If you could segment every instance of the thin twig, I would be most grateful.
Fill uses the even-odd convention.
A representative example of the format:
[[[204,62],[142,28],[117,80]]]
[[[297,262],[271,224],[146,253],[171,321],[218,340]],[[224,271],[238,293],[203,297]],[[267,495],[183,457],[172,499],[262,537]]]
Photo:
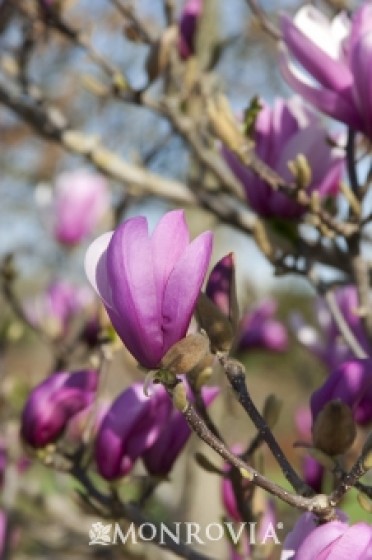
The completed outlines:
[[[259,22],[263,30],[272,38],[276,40],[281,40],[281,32],[273,22],[272,23],[266,13],[261,6],[259,6],[256,0],[247,0],[247,3],[250,8],[252,12]]]
[[[266,422],[253,402],[246,386],[244,366],[236,360],[230,358],[224,354],[219,354],[219,360],[234,391],[239,401],[251,419],[260,434],[267,444],[280,467],[284,475],[294,489],[301,495],[311,495],[312,491],[310,487],[301,479],[290,464]]]
[[[336,506],[341,500],[348,491],[353,488],[362,476],[364,476],[369,469],[365,467],[364,462],[364,456],[362,455],[356,462],[348,473],[343,476],[339,484],[330,496],[330,502],[332,506]]]
[[[336,298],[333,290],[327,290],[324,295],[326,301],[333,318],[344,340],[349,347],[357,358],[361,358],[363,359],[368,357],[367,353],[364,350],[357,339],[347,323],[341,311]]]
[[[212,434],[195,410],[193,406],[189,403],[186,409],[182,412],[191,429],[210,447],[219,454],[222,458],[240,471],[241,475],[286,503],[303,511],[311,511],[316,515],[325,520],[333,519],[335,514],[334,510],[329,505],[327,496],[321,494],[308,497],[291,493],[287,490],[268,479],[238,457],[233,454],[221,441]]]

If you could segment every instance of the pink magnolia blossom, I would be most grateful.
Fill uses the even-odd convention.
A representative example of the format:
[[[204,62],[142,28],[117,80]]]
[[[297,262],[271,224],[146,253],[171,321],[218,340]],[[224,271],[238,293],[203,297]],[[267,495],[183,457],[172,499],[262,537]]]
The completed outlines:
[[[54,205],[53,211],[54,217],[54,233],[56,240],[65,245],[70,246],[76,245],[84,239],[92,234],[98,223],[109,208],[109,199],[108,186],[105,178],[97,174],[83,169],[66,173],[59,176],[56,183]]]
[[[28,298],[24,303],[23,307],[25,314],[32,326],[42,330],[53,338],[58,338],[65,335],[71,322],[77,313],[81,311],[92,303],[95,294],[85,286],[81,287],[76,286],[65,280],[55,280],[49,284],[45,291],[32,298]]]
[[[287,101],[278,98],[271,109],[265,102],[257,117],[254,132],[255,148],[257,155],[286,181],[292,182],[294,178],[288,167],[288,162],[295,159],[299,154],[303,154],[307,159],[312,172],[311,182],[307,189],[310,192],[317,191],[321,197],[337,194],[343,171],[344,159],[337,149],[332,148],[327,140],[327,133],[316,116],[303,105],[298,98],[293,98]],[[262,217],[277,217],[287,219],[296,219],[304,213],[304,209],[298,203],[281,192],[275,191],[240,162],[232,152],[224,148],[222,152],[227,163],[233,172],[243,185],[250,207]]]
[[[32,390],[27,400],[23,410],[21,422],[21,436],[27,444],[35,448],[41,448],[53,442],[62,434],[72,417],[93,402],[98,384],[98,375],[96,371],[90,370],[84,370],[73,373],[67,372],[57,372],[50,376]]]
[[[143,217],[129,218],[114,231],[107,233],[95,240],[89,248],[86,257],[86,272],[89,280],[100,296],[115,329],[128,349],[142,366],[149,368],[156,368],[169,348],[185,336],[187,331],[208,266],[212,248],[212,232],[204,232],[190,243],[188,230],[183,211],[177,210],[168,213],[160,220],[153,233],[149,236],[147,220]]]
[[[301,516],[293,529],[287,536],[283,545],[283,551],[294,551],[293,560],[372,560],[372,525],[362,522],[349,526],[346,520],[345,515],[340,512],[340,520],[332,521],[317,527],[315,517],[310,513],[306,513]]]
[[[282,15],[281,26],[285,46],[282,50],[280,66],[283,75],[290,86],[306,100],[321,111],[357,130],[364,132],[367,136],[372,137],[372,79],[370,70],[372,62],[372,1],[365,1],[354,14],[351,20],[344,14],[339,15],[330,22],[324,15],[313,6],[308,5],[301,8],[293,20],[286,15]],[[293,57],[317,83],[309,82],[308,77],[291,63],[288,51]]]
[[[149,396],[145,395],[143,383],[135,383],[126,389],[120,394],[109,408],[103,418],[99,428],[95,448],[95,457],[99,472],[106,480],[114,480],[128,474],[132,469],[137,459],[141,457],[147,470],[151,475],[166,476],[171,470],[175,461],[190,437],[191,431],[186,421],[180,412],[174,409],[171,401],[164,387],[158,385],[153,387],[153,393]],[[213,402],[219,392],[219,388],[210,387],[202,389],[202,398],[207,406]]]

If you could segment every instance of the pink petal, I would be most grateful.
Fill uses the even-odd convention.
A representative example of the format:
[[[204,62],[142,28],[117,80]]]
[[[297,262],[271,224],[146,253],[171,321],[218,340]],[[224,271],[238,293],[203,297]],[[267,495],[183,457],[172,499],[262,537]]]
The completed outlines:
[[[372,74],[371,70],[372,60],[372,30],[369,33],[365,34],[361,40],[355,45],[350,57],[350,66],[354,76],[354,95],[356,103],[360,113],[363,117],[365,124],[364,128],[370,133],[372,133]]]
[[[158,292],[162,296],[164,292],[165,286],[171,272],[189,244],[189,232],[186,224],[183,210],[175,210],[164,215],[159,222],[151,238],[151,243],[153,251],[153,256],[155,279]]]
[[[363,129],[363,124],[357,112],[351,104],[344,100],[343,94],[339,94],[327,89],[314,87],[300,79],[291,64],[286,50],[283,46],[280,51],[279,63],[281,72],[284,78],[291,87],[307,101],[326,114],[356,129]]]
[[[352,76],[346,65],[331,58],[325,51],[320,48],[311,40],[306,37],[293,22],[291,18],[284,14],[281,19],[281,27],[284,41],[293,55],[310,74],[325,87],[330,89],[334,89],[340,92],[348,88],[352,85]]]
[[[183,255],[171,273],[165,289],[162,308],[164,340],[165,348],[167,349],[179,340],[185,336],[208,266],[211,255],[213,234],[210,232],[205,232],[200,235],[188,246]]]
[[[358,523],[346,529],[348,530],[334,543],[326,560],[350,560],[351,558],[354,560],[372,560],[372,527],[366,523]]]
[[[161,307],[160,295],[155,282],[152,248],[148,234],[146,218],[136,217],[128,220],[116,229],[107,251],[107,270],[112,292],[112,303],[116,313],[122,319],[123,327],[119,333],[131,353],[144,365],[148,367],[155,367],[162,357],[163,339],[163,334],[161,330]],[[131,339],[125,339],[125,333],[131,332]]]

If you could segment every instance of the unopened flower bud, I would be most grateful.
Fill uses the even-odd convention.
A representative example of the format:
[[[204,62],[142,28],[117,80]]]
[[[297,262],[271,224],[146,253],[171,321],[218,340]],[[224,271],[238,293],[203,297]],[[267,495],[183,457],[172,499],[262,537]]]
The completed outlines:
[[[346,452],[352,445],[356,436],[356,429],[351,409],[344,403],[340,400],[334,400],[327,403],[317,416],[313,425],[312,429],[314,445],[322,451],[331,456],[342,454]]]
[[[55,441],[62,433],[73,416],[88,406],[93,402],[98,384],[98,375],[96,371],[90,370],[83,370],[75,373],[59,372],[47,378],[32,391],[28,398],[23,411],[21,425],[21,434],[24,441],[29,445],[35,448],[41,448]]]
[[[161,362],[162,369],[166,370],[175,375],[187,373],[193,369],[209,355],[209,340],[205,335],[198,333],[195,334],[190,334],[172,346],[164,356]]]

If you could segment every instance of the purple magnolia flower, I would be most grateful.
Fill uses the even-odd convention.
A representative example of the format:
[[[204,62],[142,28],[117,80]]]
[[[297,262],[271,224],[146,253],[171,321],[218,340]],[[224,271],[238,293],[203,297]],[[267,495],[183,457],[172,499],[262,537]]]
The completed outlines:
[[[45,292],[33,298],[29,298],[24,305],[24,311],[30,323],[34,326],[44,331],[54,338],[62,337],[66,332],[71,321],[77,313],[89,305],[93,300],[93,293],[86,287],[77,287],[66,281],[57,280],[51,283],[48,287]]]
[[[300,314],[292,314],[291,321],[294,333],[299,341],[322,361],[327,368],[331,371],[338,367],[342,363],[353,358],[354,356],[348,345],[344,341],[341,336],[338,328],[323,298],[318,298],[315,305],[316,313],[316,319],[320,328],[320,332],[305,322]],[[346,322],[361,346],[368,355],[372,355],[372,349],[364,330],[363,324],[357,314],[357,310],[359,305],[357,292],[355,286],[350,285],[336,290],[335,295],[337,304]]]
[[[338,16],[331,22],[313,6],[304,6],[292,21],[287,15],[282,15],[281,26],[284,42],[287,48],[282,48],[281,69],[284,77],[291,87],[305,99],[321,111],[355,129],[363,132],[371,138],[372,134],[372,82],[370,69],[372,62],[372,2],[366,1],[354,14],[351,21],[343,14]],[[317,83],[309,82],[308,76],[301,72],[291,64],[287,49],[292,56]]]
[[[313,421],[326,404],[330,401],[339,399],[351,408],[356,422],[360,424],[368,423],[372,421],[372,359],[355,359],[344,363],[340,366],[328,377],[323,385],[318,390],[314,392],[311,398],[311,409]]]
[[[238,343],[238,351],[244,351],[257,348],[261,348],[278,352],[286,351],[288,344],[288,337],[286,329],[282,323],[274,318],[277,309],[277,305],[275,301],[270,299],[266,299],[259,304],[253,309],[247,312],[242,318],[240,326],[240,337]]]
[[[191,434],[191,431],[183,415],[177,410],[173,409],[165,425],[162,429],[158,437],[153,445],[144,451],[142,458],[148,472],[152,475],[166,477],[171,470],[175,461],[186,444]],[[215,387],[204,387],[202,390],[202,397],[206,407],[212,403],[219,393],[219,388]]]
[[[308,192],[317,191],[321,197],[337,194],[344,166],[344,158],[339,154],[339,150],[332,148],[327,140],[327,133],[314,113],[305,108],[298,98],[293,98],[289,100],[277,99],[272,109],[264,103],[256,119],[254,137],[256,154],[286,181],[294,181],[288,166],[288,162],[295,159],[299,154],[303,154],[307,159],[311,169],[311,182],[308,188]],[[243,184],[248,201],[252,209],[263,217],[277,217],[289,219],[295,219],[302,215],[305,210],[299,204],[282,193],[272,189],[242,164],[234,154],[224,148],[223,153],[225,160],[235,175]]]
[[[190,429],[181,413],[174,409],[171,401],[163,386],[154,386],[154,393],[150,396],[146,396],[144,392],[144,385],[140,383],[135,383],[119,395],[104,416],[98,431],[95,449],[96,462],[100,473],[106,480],[113,480],[128,474],[132,469],[136,460],[141,457],[150,475],[167,476],[179,454],[185,445],[191,433]],[[220,389],[211,387],[202,389],[203,400],[207,406],[212,403]]]
[[[75,373],[59,372],[53,374],[32,390],[27,400],[22,414],[21,427],[21,436],[27,444],[35,448],[40,448],[55,441],[63,432],[71,418],[80,411],[90,405],[94,400],[98,384],[98,375],[96,371],[90,370],[83,370]]]
[[[316,525],[316,518],[310,513],[306,513],[301,516],[293,529],[287,536],[282,547],[284,551],[294,551],[293,560],[351,560],[372,560],[372,526],[367,523],[359,523],[349,526],[343,513],[339,512],[340,520],[332,521],[319,526]]]
[[[68,173],[64,173],[58,177],[55,189],[54,212],[54,233],[56,240],[65,245],[72,246],[77,244],[87,237],[91,235],[100,220],[107,211],[109,207],[109,202],[108,185],[104,177],[83,169]]]
[[[181,58],[185,60],[194,55],[195,51],[195,45],[198,22],[202,12],[203,4],[203,0],[186,0],[181,16],[179,24],[179,30],[178,51]]]
[[[113,326],[128,349],[143,366],[149,368],[156,368],[170,347],[185,336],[188,328],[207,269],[212,249],[212,232],[205,232],[190,243],[188,230],[182,210],[175,210],[164,215],[151,235],[149,235],[147,220],[143,217],[129,218],[114,231],[107,233],[95,240],[89,248],[86,257],[86,271],[88,278],[102,299]]]
[[[173,409],[172,404],[163,386],[155,386],[154,394],[149,397],[144,394],[144,388],[142,383],[137,383],[128,388],[118,396],[105,415],[98,432],[95,447],[96,462],[101,476],[108,480],[114,480],[129,473],[132,469],[136,459],[142,455],[144,451],[153,445],[168,421]]]

